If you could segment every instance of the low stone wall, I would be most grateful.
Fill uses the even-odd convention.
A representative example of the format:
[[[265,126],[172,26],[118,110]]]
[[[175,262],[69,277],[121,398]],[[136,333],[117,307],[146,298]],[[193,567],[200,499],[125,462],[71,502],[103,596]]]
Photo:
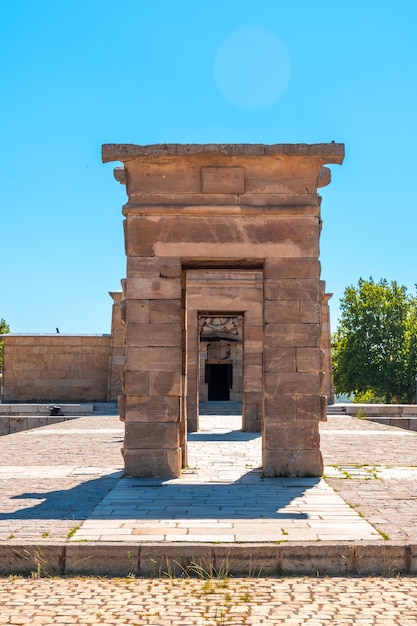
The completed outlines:
[[[374,422],[416,432],[417,430],[417,405],[402,404],[392,405],[366,404],[343,404],[339,403],[331,406],[329,414],[339,415],[344,414]]]
[[[338,403],[332,406],[342,410],[347,415],[354,416],[358,415],[365,418],[382,417],[388,418],[417,416],[417,405],[405,404],[376,404],[354,403]]]
[[[2,403],[35,402],[41,403],[82,402],[106,402],[107,396],[111,335],[66,335],[62,334],[46,335],[25,335],[9,334],[4,336],[3,369],[3,392]]]

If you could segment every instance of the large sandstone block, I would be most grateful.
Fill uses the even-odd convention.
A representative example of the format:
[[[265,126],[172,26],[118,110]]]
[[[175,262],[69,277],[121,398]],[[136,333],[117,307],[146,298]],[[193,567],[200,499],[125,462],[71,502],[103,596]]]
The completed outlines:
[[[126,422],[138,422],[156,424],[163,422],[168,422],[177,423],[180,418],[180,402],[178,397],[174,396],[151,396],[147,397],[135,396],[126,396],[126,408],[125,410]]]
[[[181,371],[167,372],[166,371],[160,372],[153,372],[155,371],[149,373],[149,394],[152,396],[181,396],[182,392],[182,376]]]
[[[156,346],[180,346],[182,341],[182,333],[180,324],[155,324],[129,324],[126,333],[127,346],[149,347]]]
[[[264,414],[264,420],[269,422],[274,421],[278,421],[289,422],[295,420],[297,417],[297,403],[296,396],[286,395],[280,395],[282,396],[270,397],[265,397],[264,404],[265,409]]]
[[[125,424],[125,429],[124,450],[134,449],[138,447],[139,442],[141,448],[148,449],[176,449],[180,446],[179,437],[178,424],[170,422],[136,422],[128,421],[128,408],[127,411],[127,418]]]
[[[243,432],[261,432],[262,426],[262,414],[261,405],[257,405],[245,404],[245,409],[243,418],[242,423],[242,428]]]
[[[177,258],[173,257],[160,257],[160,269],[161,277],[172,278],[181,278],[182,274],[182,262],[180,257]]]
[[[127,252],[129,256],[151,256],[177,257],[179,249],[184,257],[201,258],[203,249],[205,258],[254,258],[263,259],[267,257],[318,257],[318,219],[314,217],[302,217],[298,218],[288,217],[284,220],[278,215],[261,220],[257,217],[242,217],[236,221],[236,216],[212,215],[191,216],[184,213],[180,220],[166,216],[151,217],[130,215],[128,219],[127,242]]]
[[[126,363],[126,369],[134,371],[182,371],[182,352],[181,348],[173,347],[132,347],[127,350]]]
[[[262,367],[258,366],[251,366],[247,365],[249,366],[245,366],[243,376],[244,381],[243,383],[243,387],[246,391],[251,392],[262,391]]]
[[[125,471],[127,475],[135,477],[150,477],[175,478],[180,475],[182,459],[181,449],[147,449],[143,447],[139,447],[136,449],[125,449],[123,452]]]
[[[291,323],[298,322],[300,317],[300,302],[297,300],[265,300],[264,307],[264,318],[266,323]]]
[[[321,329],[319,324],[282,323],[271,323],[265,325],[265,330],[264,339],[266,347],[320,347],[321,341]]]
[[[323,352],[321,348],[299,347],[296,351],[296,368],[298,372],[318,372],[322,369],[323,361]]]
[[[320,396],[314,395],[297,395],[297,421],[308,420],[319,421],[321,416],[321,403]],[[304,390],[300,390],[300,393]]]
[[[157,257],[143,257],[127,256],[127,278],[137,277],[138,278],[160,278],[160,259]]]
[[[306,395],[313,394],[320,395],[320,379],[318,374],[310,373],[284,373],[266,372],[264,375],[264,390],[267,397],[274,397],[278,395],[295,395],[301,391]]]
[[[248,354],[245,353],[244,360],[245,358],[245,366],[258,366],[262,367],[263,363],[263,357],[262,353],[258,353]]]
[[[298,278],[305,279],[310,278],[319,280],[320,276],[320,263],[317,258],[267,258],[264,262],[264,275],[265,279],[289,279]]]
[[[178,278],[141,278],[133,277],[127,281],[126,290],[126,300],[137,299],[144,299],[155,300],[166,299],[170,300],[180,298],[181,294],[181,280]]]
[[[263,450],[263,471],[265,475],[270,477],[289,476],[315,476],[320,477],[323,473],[323,461],[321,453],[319,449],[309,450]]]
[[[266,346],[264,353],[264,372],[296,372],[296,348],[292,347],[272,347]]]
[[[126,309],[125,319],[128,324],[134,324],[143,323],[145,324],[149,322],[149,306],[150,304],[149,300],[144,300],[139,299],[133,300],[125,301],[125,311]]]
[[[318,422],[309,421],[299,422],[298,421],[292,422],[290,428],[285,422],[279,421],[272,421],[266,420],[263,428],[264,437],[263,439],[265,448],[270,449],[300,450],[319,449],[320,445],[320,437],[318,427]]]
[[[300,322],[310,324],[319,324],[321,320],[321,305],[319,302],[312,300],[304,300],[300,302]]]
[[[177,299],[172,300],[149,300],[149,311],[150,317],[149,321],[156,324],[161,323],[181,323],[182,319],[182,311],[181,300]]]
[[[143,396],[147,396],[149,392],[149,371],[129,371],[127,370],[122,373],[122,389],[124,394],[129,395]]]
[[[202,183],[202,193],[232,193],[243,194],[245,190],[245,171],[243,167],[201,167]]]
[[[265,300],[313,300],[318,302],[319,296],[319,281],[315,279],[305,279],[301,278],[295,279],[280,279],[266,279],[264,285]]]

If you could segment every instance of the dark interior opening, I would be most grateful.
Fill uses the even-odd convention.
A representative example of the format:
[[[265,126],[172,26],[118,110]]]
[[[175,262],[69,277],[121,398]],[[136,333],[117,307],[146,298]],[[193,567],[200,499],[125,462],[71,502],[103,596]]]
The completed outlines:
[[[227,364],[205,364],[205,381],[208,385],[208,401],[230,401],[230,390],[233,385],[233,367],[231,363]]]

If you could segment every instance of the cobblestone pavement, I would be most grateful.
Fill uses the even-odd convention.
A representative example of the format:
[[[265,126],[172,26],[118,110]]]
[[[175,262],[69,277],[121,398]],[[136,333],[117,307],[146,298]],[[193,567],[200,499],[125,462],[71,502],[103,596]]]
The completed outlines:
[[[213,579],[89,579],[84,578],[62,579],[32,579],[11,578],[0,580],[0,625],[24,625],[45,626],[49,624],[88,625],[175,626],[198,626],[239,625],[254,626],[282,624],[289,626],[359,626],[415,626],[417,622],[417,580],[413,578],[355,578]]]

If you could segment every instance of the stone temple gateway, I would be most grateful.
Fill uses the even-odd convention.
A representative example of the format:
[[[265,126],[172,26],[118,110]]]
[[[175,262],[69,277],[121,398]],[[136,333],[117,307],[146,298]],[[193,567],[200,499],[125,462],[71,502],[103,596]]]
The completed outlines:
[[[327,302],[320,276],[319,241],[321,228],[320,199],[316,189],[330,183],[330,171],[324,164],[342,164],[344,153],[343,144],[228,145],[103,145],[103,162],[120,161],[124,165],[115,169],[115,178],[126,186],[128,201],[123,208],[127,270],[122,304],[126,338],[120,414],[125,423],[124,455],[125,469],[128,475],[175,477],[186,464],[186,430],[198,428],[198,404],[200,399],[242,399],[242,429],[262,432],[262,463],[266,476],[321,475],[323,466],[319,442],[319,421],[325,418],[327,400],[324,394],[323,308]]]

